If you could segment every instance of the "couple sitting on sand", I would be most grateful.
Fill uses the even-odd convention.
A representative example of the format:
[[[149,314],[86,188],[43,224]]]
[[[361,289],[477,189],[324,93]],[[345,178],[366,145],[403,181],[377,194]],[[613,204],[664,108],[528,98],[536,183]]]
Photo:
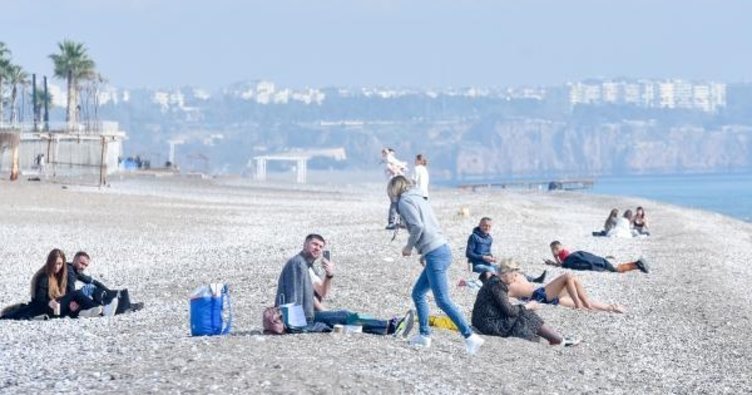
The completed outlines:
[[[574,346],[581,340],[571,337],[563,337],[550,327],[544,324],[543,320],[534,312],[543,304],[560,305],[572,308],[620,313],[624,312],[624,308],[616,304],[606,304],[589,298],[581,281],[570,273],[562,274],[544,286],[536,288],[526,279],[517,263],[511,259],[504,259],[499,263],[497,272],[485,278],[484,284],[479,291],[473,309],[472,324],[482,334],[505,337],[517,337],[537,342],[541,336],[552,345]],[[525,304],[514,305],[510,302],[510,298],[516,298]]]
[[[72,262],[66,263],[65,254],[59,249],[53,249],[48,255],[46,262],[34,275],[31,282],[31,302],[24,304],[18,304],[6,307],[0,314],[0,319],[13,319],[17,320],[30,319],[43,320],[53,318],[68,317],[72,318],[83,317],[110,316],[130,311],[137,311],[143,307],[143,303],[135,303],[131,304],[127,289],[119,290],[110,290],[100,282],[84,274],[84,270],[89,266],[91,259],[87,252],[80,251],[76,253]],[[77,283],[82,286],[77,289]]]

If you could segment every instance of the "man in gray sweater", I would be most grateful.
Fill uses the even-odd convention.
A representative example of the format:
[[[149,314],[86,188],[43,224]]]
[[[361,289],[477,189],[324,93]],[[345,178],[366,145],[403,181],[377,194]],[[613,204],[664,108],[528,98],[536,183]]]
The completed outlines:
[[[410,310],[402,319],[380,320],[368,318],[357,313],[346,310],[329,311],[322,303],[331,290],[334,274],[335,264],[326,257],[322,257],[326,243],[323,237],[317,234],[309,234],[306,238],[301,252],[288,260],[279,276],[275,305],[293,303],[302,306],[308,326],[303,328],[287,328],[288,331],[318,331],[320,325],[316,328],[317,323],[323,324],[330,329],[335,325],[360,325],[365,333],[384,335],[389,334],[407,336],[412,328],[415,315]],[[316,270],[313,263],[320,258],[324,276]]]

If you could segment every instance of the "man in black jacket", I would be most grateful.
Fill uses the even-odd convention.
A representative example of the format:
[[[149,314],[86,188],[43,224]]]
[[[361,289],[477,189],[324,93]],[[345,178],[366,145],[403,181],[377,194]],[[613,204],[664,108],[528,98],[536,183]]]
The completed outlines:
[[[143,303],[131,303],[129,297],[127,289],[119,290],[111,290],[102,283],[83,273],[91,262],[90,256],[85,251],[80,251],[75,254],[72,262],[68,263],[68,284],[75,284],[77,281],[83,283],[81,290],[83,294],[89,297],[97,303],[109,307],[115,313],[105,314],[106,315],[121,314],[126,312],[139,310],[143,307]]]
[[[482,217],[478,226],[474,228],[467,241],[466,256],[473,272],[480,273],[479,280],[484,282],[491,277],[498,271],[497,260],[491,252],[493,240],[491,235],[492,223],[492,219],[488,217]],[[531,276],[525,275],[529,282],[533,282],[542,283],[545,279],[547,273],[545,270],[539,277],[535,278]]]

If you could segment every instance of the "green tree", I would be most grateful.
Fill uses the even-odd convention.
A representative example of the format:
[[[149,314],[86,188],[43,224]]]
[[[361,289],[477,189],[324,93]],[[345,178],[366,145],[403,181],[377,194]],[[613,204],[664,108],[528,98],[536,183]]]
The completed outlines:
[[[58,43],[58,48],[61,53],[48,55],[54,64],[54,73],[55,77],[66,80],[67,84],[67,92],[66,121],[68,122],[69,128],[77,122],[77,111],[78,101],[79,81],[93,78],[96,76],[95,63],[87,54],[87,49],[83,43],[79,43],[69,40],[64,40]]]
[[[4,90],[4,82],[9,72],[10,62],[10,55],[11,53],[4,42],[0,42],[0,126],[3,122],[4,110],[4,98],[3,94]]]
[[[12,125],[17,121],[17,104],[18,90],[19,86],[23,87],[29,85],[29,74],[19,65],[10,65],[7,70],[8,83],[11,87],[10,110],[10,115],[9,120]]]

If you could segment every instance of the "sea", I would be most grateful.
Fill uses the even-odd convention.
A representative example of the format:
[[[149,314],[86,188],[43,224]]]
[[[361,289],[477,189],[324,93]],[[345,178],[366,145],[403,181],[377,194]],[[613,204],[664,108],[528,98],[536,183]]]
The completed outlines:
[[[677,175],[649,175],[581,177],[594,180],[593,189],[586,189],[584,193],[629,197],[638,197],[686,207],[716,212],[752,223],[752,170],[741,173],[687,174]],[[464,184],[474,184],[516,182],[526,182],[525,178],[505,179],[488,179],[457,182],[437,183],[446,186],[458,186]],[[549,176],[535,177],[535,182],[557,180],[563,177]],[[540,184],[545,188],[547,181]],[[648,216],[650,209],[646,207]]]
[[[752,223],[752,172],[742,173],[689,175],[632,176],[612,177],[602,177],[596,178],[591,193],[607,195],[639,197],[668,203],[681,206],[716,212],[740,219]]]

